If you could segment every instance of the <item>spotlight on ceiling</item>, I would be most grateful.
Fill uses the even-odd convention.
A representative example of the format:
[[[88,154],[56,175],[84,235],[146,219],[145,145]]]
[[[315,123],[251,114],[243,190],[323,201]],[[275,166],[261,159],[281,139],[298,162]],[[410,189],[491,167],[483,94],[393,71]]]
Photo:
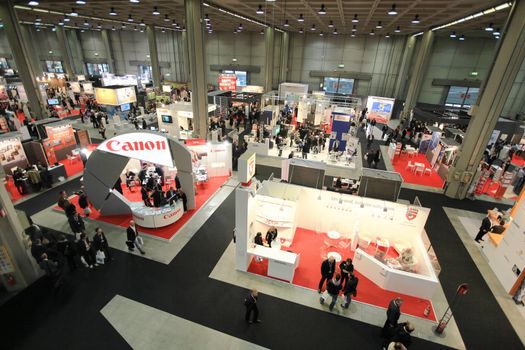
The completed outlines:
[[[263,10],[261,5],[259,5],[257,11],[256,9],[256,14],[264,14],[264,10]]]
[[[416,14],[414,18],[411,22],[413,24],[419,24],[420,22],[419,15]]]
[[[397,33],[401,32],[400,26],[397,26],[395,30],[393,31]]]
[[[302,22],[304,22],[304,19],[303,14],[300,14],[297,20],[297,21]]]
[[[382,22],[380,21],[378,21],[378,24],[376,26],[377,29],[381,29],[382,27]]]
[[[451,38],[456,38],[457,36],[455,31],[452,31],[450,35]]]
[[[396,10],[396,4],[393,4],[391,8],[388,12],[388,15],[396,15],[399,13]]]
[[[485,29],[485,31],[492,32],[494,31],[493,24],[494,23],[490,23]]]
[[[359,21],[358,16],[359,15],[355,14],[353,20],[352,18],[352,23],[358,23]]]
[[[117,14],[114,9],[113,7],[112,7],[109,13],[110,16],[116,16]]]
[[[160,11],[159,13],[157,6],[155,6],[153,11],[152,14],[156,16],[161,14],[160,13]]]
[[[322,3],[320,10],[319,9],[318,14],[323,15],[327,14],[326,13],[325,5],[323,4]]]
[[[465,40],[465,36],[462,34],[459,38],[460,41],[464,41]]]

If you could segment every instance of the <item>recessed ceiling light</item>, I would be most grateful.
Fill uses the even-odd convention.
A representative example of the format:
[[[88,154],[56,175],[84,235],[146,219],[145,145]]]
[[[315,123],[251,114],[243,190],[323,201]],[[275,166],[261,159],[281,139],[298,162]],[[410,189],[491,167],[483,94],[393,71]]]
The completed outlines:
[[[332,28],[333,27],[334,27],[333,21],[331,19],[328,25],[328,27]]]
[[[72,10],[70,14],[69,15],[74,17],[78,16],[78,14],[73,7]]]
[[[380,21],[378,21],[378,24],[376,26],[377,29],[381,29],[382,27],[382,22]]]
[[[300,14],[297,20],[297,21],[302,22],[304,22],[304,19],[303,14]]]
[[[29,1],[28,4],[30,6],[38,6],[39,4],[39,2],[35,0],[31,0],[33,1]]]
[[[159,12],[157,7],[155,6],[153,11],[152,14],[155,15],[160,15],[160,12]]]
[[[464,41],[465,40],[465,36],[462,34],[459,38],[460,41]]]
[[[359,21],[358,16],[359,15],[355,14],[353,20],[352,18],[352,23],[358,23]]]
[[[326,13],[325,5],[323,4],[322,3],[320,10],[319,9],[318,14],[323,15],[327,14]]]
[[[485,29],[485,31],[491,32],[494,31],[493,24],[494,23],[490,23]]]
[[[316,28],[315,24],[312,24],[311,31],[315,31],[316,29]]]
[[[264,12],[261,5],[259,5],[257,11],[256,9],[256,14],[264,14]]]
[[[130,22],[133,22],[134,20],[131,14],[128,15],[128,20],[126,21]]]
[[[112,7],[109,13],[110,16],[116,16],[117,14],[114,9],[113,7]]]
[[[451,38],[456,38],[457,36],[455,31],[452,31],[450,35]]]
[[[396,6],[394,3],[391,8],[388,12],[388,15],[397,15],[398,12],[396,10]]]
[[[289,21],[287,20],[286,19],[283,25],[285,27],[289,27]]]
[[[400,27],[401,26],[397,26],[395,30],[393,31],[397,33],[401,32]]]
[[[420,22],[419,15],[416,14],[414,18],[411,22],[413,24],[419,24]]]

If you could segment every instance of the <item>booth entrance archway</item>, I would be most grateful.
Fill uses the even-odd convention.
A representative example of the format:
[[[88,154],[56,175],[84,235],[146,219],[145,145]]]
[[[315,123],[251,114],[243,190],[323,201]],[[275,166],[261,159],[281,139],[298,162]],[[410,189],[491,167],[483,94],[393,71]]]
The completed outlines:
[[[84,184],[85,190],[93,206],[104,216],[124,215],[131,214],[139,226],[157,228],[171,224],[180,218],[184,212],[181,210],[182,204],[171,205],[145,210],[143,206],[130,201],[116,190],[113,190],[130,159],[134,159],[153,164],[177,169],[177,176],[186,195],[188,210],[195,209],[195,190],[193,184],[192,158],[190,150],[169,135],[146,131],[121,134],[107,140],[98,146],[89,157],[84,174]]]

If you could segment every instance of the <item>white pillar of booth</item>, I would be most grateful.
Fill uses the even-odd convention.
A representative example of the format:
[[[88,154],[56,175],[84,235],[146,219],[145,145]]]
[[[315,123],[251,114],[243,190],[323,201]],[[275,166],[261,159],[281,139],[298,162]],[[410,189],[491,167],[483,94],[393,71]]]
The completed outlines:
[[[235,252],[236,250],[235,263],[236,269],[242,271],[247,271],[249,265],[251,261],[251,255],[248,254],[250,231],[249,213],[253,210],[254,202],[255,201],[251,194],[252,190],[251,186],[246,187],[240,186],[236,189],[235,198],[235,231],[236,241]]]

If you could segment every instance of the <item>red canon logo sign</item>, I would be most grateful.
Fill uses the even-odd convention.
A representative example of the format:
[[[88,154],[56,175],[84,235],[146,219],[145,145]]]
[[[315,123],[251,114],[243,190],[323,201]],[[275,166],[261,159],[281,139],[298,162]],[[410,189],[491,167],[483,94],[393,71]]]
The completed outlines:
[[[180,208],[175,211],[164,215],[163,217],[164,219],[168,219],[178,214],[181,210]]]
[[[166,141],[162,140],[156,141],[145,141],[121,142],[117,140],[111,140],[106,143],[107,149],[113,152],[124,151],[143,151],[166,150],[167,148]]]

